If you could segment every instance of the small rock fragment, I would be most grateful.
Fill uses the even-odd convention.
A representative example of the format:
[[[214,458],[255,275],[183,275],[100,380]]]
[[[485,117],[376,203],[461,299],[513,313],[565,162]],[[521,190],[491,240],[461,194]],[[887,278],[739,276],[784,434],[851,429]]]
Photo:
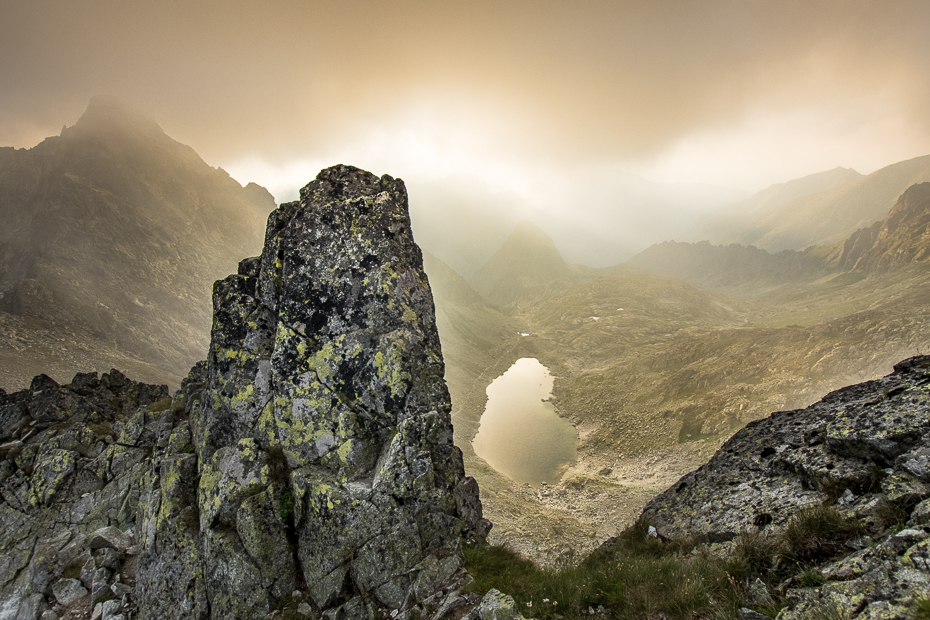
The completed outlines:
[[[78,579],[61,579],[52,586],[53,593],[58,603],[64,606],[70,605],[79,599],[87,595],[88,591]]]

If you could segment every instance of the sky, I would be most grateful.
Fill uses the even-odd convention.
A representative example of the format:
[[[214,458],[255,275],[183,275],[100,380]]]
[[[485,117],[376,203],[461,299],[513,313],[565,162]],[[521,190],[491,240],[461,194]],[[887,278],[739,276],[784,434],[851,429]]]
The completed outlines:
[[[279,201],[288,200],[323,167],[344,162],[421,184],[455,174],[469,175],[532,201],[561,183],[565,189],[589,174],[634,174],[656,183],[704,183],[748,191],[842,165],[866,173],[895,162],[930,153],[930,2],[922,1],[623,0],[367,1],[200,0],[196,1],[2,0],[0,14],[0,146],[30,147],[75,122],[95,94],[115,95],[151,114],[171,137],[193,147],[210,165],[223,167],[242,183],[255,181],[269,188]]]

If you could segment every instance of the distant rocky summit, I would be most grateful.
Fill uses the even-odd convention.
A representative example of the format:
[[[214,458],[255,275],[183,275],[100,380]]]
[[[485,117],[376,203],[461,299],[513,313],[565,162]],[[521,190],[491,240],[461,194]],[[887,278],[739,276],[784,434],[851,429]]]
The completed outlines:
[[[872,273],[881,273],[923,262],[930,258],[930,182],[912,185],[901,195],[884,220],[875,223],[871,226],[857,231],[845,241],[834,260],[841,269],[852,269]]]
[[[899,363],[887,377],[834,391],[806,409],[780,412],[751,423],[728,440],[709,462],[648,503],[642,515],[667,537],[695,536],[725,546],[754,533],[772,535],[784,531],[802,508],[828,505],[874,534],[848,542],[847,555],[819,567],[811,580],[821,585],[790,580],[783,585],[788,605],[778,616],[779,620],[810,619],[820,612],[836,610],[836,618],[911,618],[912,604],[916,598],[930,598],[930,356],[918,356]]]
[[[77,123],[30,149],[0,148],[0,319],[0,384],[9,391],[26,387],[34,374],[45,373],[63,382],[79,371],[120,368],[137,379],[178,386],[192,364],[204,356],[211,322],[210,285],[235,269],[240,258],[261,252],[263,224],[276,205],[266,189],[251,183],[243,187],[227,173],[204,162],[193,149],[170,138],[150,117],[111,97],[94,97]]]
[[[461,453],[453,444],[450,406],[431,293],[411,231],[403,182],[345,166],[326,169],[302,190],[300,201],[282,205],[269,216],[263,254],[240,262],[239,272],[213,285],[214,315],[208,361],[196,364],[173,398],[165,387],[133,383],[118,372],[79,374],[65,387],[42,375],[27,389],[0,398],[0,619],[101,617],[105,618],[203,618],[326,617],[330,619],[439,616],[470,601],[459,589],[471,579],[462,567],[462,539],[485,536],[491,524],[482,518],[476,481],[465,476]]]

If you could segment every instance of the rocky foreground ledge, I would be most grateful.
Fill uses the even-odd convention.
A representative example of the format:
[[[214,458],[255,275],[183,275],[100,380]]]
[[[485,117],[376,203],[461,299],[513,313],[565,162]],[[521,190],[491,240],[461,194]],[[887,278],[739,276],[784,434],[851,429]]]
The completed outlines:
[[[780,585],[787,607],[778,614],[778,620],[800,620],[808,618],[913,619],[915,600],[930,598],[930,356],[918,356],[896,364],[893,373],[882,378],[837,390],[806,409],[775,413],[738,431],[704,466],[688,474],[646,506],[643,515],[663,537],[695,536],[710,542],[712,553],[726,554],[747,535],[779,536],[803,507],[829,505],[870,533],[846,542],[847,556],[819,566],[805,585],[794,578]],[[746,612],[744,618],[763,618],[762,614]],[[760,600],[768,598],[761,583]]]
[[[451,609],[478,602],[459,592],[470,579],[462,566],[462,539],[484,536],[491,525],[482,518],[476,482],[464,475],[461,452],[453,445],[450,406],[431,293],[410,228],[404,183],[343,165],[327,169],[301,191],[300,201],[282,205],[269,216],[263,256],[243,260],[238,273],[214,285],[214,317],[208,361],[196,365],[173,398],[165,387],[133,383],[118,372],[79,374],[65,387],[42,375],[27,390],[0,397],[0,619],[100,618],[229,618],[301,617],[354,618],[442,616]]]

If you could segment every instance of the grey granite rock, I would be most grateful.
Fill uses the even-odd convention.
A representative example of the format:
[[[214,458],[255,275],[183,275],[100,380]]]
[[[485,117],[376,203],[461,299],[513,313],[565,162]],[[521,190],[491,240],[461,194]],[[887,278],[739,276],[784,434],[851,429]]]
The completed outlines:
[[[513,598],[495,589],[490,589],[475,608],[465,616],[463,620],[523,620],[523,616],[521,615]]]
[[[53,593],[56,600],[59,604],[66,606],[71,604],[88,594],[87,590],[79,580],[75,579],[61,579],[53,585]]]
[[[908,529],[874,534],[875,544],[868,538],[850,541],[851,554],[817,568],[826,582],[818,587],[789,587],[785,593],[788,606],[779,613],[778,620],[798,620],[824,614],[860,618],[911,618],[915,599],[930,597],[930,538],[925,527],[930,523],[928,503],[927,456],[930,443],[930,356],[920,356],[900,362],[888,377],[835,391],[804,410],[778,412],[739,431],[702,467],[687,475],[647,505],[643,513],[665,537],[700,533],[712,541],[730,541],[744,531],[780,532],[798,510],[812,504],[832,504],[845,515],[880,528],[882,510],[891,511],[912,526]],[[751,604],[763,605],[756,585],[749,591]]]
[[[376,618],[393,611],[407,615],[424,600],[445,599],[444,586],[463,583],[461,538],[485,536],[490,525],[482,516],[477,484],[464,476],[461,452],[453,446],[449,400],[430,290],[410,228],[404,183],[344,165],[325,170],[301,192],[300,201],[283,205],[269,216],[263,255],[240,262],[239,273],[214,284],[214,323],[207,362],[196,364],[172,398],[165,387],[135,383],[120,372],[78,374],[68,386],[41,375],[22,393],[0,393],[0,493],[0,617],[39,617],[54,602],[53,583],[64,600],[86,588],[98,615],[114,617],[122,605],[138,618],[250,618],[266,616],[298,587],[308,594],[302,605],[339,618]],[[114,573],[131,571],[135,586],[115,581]]]

